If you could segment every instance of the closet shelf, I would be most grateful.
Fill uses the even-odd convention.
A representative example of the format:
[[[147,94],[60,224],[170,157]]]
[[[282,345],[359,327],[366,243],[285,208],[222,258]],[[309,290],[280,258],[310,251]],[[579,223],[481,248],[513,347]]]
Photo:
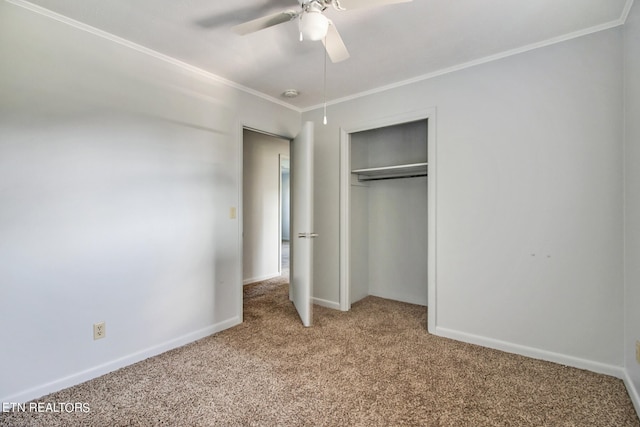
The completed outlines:
[[[404,178],[426,176],[427,174],[427,167],[428,163],[419,163],[399,165],[351,170],[351,173],[358,175],[358,180],[361,181],[380,180],[385,179]]]

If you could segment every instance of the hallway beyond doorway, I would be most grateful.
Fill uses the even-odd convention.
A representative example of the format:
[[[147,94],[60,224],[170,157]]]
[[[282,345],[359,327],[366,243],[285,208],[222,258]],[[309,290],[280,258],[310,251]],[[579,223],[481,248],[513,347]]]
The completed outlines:
[[[290,256],[290,242],[284,239],[281,244],[281,276],[289,276]]]

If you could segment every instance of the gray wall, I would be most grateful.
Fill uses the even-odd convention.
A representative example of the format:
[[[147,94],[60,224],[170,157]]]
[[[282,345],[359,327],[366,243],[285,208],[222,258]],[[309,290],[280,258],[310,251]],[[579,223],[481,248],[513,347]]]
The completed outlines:
[[[280,274],[280,248],[281,244],[280,227],[281,214],[280,209],[280,155],[289,155],[289,141],[284,139],[251,131],[245,129],[243,147],[243,225],[243,280],[245,284],[267,279]]]
[[[240,218],[230,219],[230,208],[239,206],[241,124],[283,135],[296,135],[301,114],[222,84],[204,73],[106,39],[4,2],[0,2],[0,253],[0,280],[1,294],[0,323],[3,327],[3,342],[0,352],[0,401],[25,401],[85,380],[199,338],[241,322]],[[106,339],[93,342],[92,323],[106,321]]]
[[[339,302],[339,127],[351,129],[379,119],[434,107],[437,111],[436,124],[437,157],[428,161],[437,163],[436,330],[443,335],[619,375],[623,363],[622,208],[622,116],[622,32],[619,27],[386,91],[328,106],[329,125],[316,127],[316,182],[324,182],[315,195],[316,230],[326,238],[317,240],[314,285],[315,298]],[[303,113],[303,120],[321,121],[322,113],[321,109]]]
[[[632,392],[637,411],[640,412],[640,363],[635,360],[635,344],[640,338],[640,177],[640,111],[640,5],[636,2],[632,8],[625,27],[625,111],[625,220],[625,327],[624,358],[625,366],[628,377],[627,383],[632,385]]]

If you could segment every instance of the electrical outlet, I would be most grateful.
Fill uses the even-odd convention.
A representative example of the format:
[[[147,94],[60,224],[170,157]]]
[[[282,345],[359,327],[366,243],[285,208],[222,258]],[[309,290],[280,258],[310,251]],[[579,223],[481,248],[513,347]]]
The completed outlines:
[[[636,360],[639,365],[640,363],[640,341],[636,341]]]
[[[100,322],[93,325],[93,330],[94,340],[103,339],[106,335],[106,326],[104,321]]]

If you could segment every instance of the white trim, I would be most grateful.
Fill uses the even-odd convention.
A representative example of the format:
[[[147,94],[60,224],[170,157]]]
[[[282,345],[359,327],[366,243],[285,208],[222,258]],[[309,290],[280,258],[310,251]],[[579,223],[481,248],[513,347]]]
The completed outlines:
[[[625,24],[631,9],[633,5],[634,0],[627,0],[620,18],[621,25]]]
[[[274,103],[299,113],[303,112],[300,108],[268,95],[217,75],[169,56],[110,33],[73,19],[24,0],[5,0],[6,2],[49,18],[99,37],[129,48],[178,67],[220,84],[239,90]]]
[[[351,162],[350,149],[350,134],[345,130],[340,127],[340,171],[339,204],[340,202],[339,241],[339,255],[340,259],[339,266],[339,309],[343,311],[347,311],[351,309],[350,284],[350,245],[350,203],[351,179],[350,166]]]
[[[623,380],[628,393],[637,413],[640,414],[640,390],[637,389],[633,381],[625,369],[623,377]]]
[[[245,279],[242,280],[243,285],[246,285],[258,282],[275,278],[281,276],[281,272],[276,272],[278,273],[268,274],[251,278]]]
[[[350,162],[350,134],[357,132],[389,126],[421,120],[427,120],[427,145],[429,168],[429,173],[427,181],[428,219],[428,241],[427,245],[428,281],[427,287],[428,317],[428,331],[433,334],[436,326],[437,298],[437,265],[436,261],[437,245],[437,172],[436,107],[430,109],[411,111],[387,117],[374,118],[346,128],[340,128],[340,217],[339,236],[340,248],[339,252],[340,264],[339,270],[340,310],[346,311],[350,309],[350,274],[349,270],[350,258],[349,248],[350,188],[351,179]]]
[[[313,304],[332,309],[337,310],[341,310],[341,306],[340,303],[335,302],[318,298],[313,297],[312,300]]]
[[[438,285],[437,266],[437,202],[438,198],[437,185],[437,179],[438,175],[437,170],[438,161],[437,152],[437,111],[435,107],[430,110],[425,112],[427,121],[427,151],[429,167],[427,182],[427,210],[427,231],[428,229],[427,256],[427,279],[428,283],[427,290],[427,303],[428,307],[427,314],[427,329],[432,334],[437,326],[437,289]]]
[[[626,388],[637,414],[640,414],[640,393],[629,373],[627,360],[632,352],[628,352],[626,348],[623,348],[624,359],[625,367],[623,379]],[[623,233],[623,301],[627,302],[627,285],[628,281],[627,272],[627,238],[626,233]],[[626,122],[628,115],[623,116],[624,141],[622,157],[623,159],[623,176],[626,176],[626,167],[627,137],[626,131],[627,129]],[[627,202],[626,198],[627,192],[627,179],[623,180],[623,222],[626,228],[627,220]],[[626,22],[633,4],[633,0],[628,0],[625,6],[621,19]],[[628,307],[625,302],[624,310],[625,320],[623,329],[625,340],[627,336],[627,326]],[[626,85],[627,78],[624,74],[626,71],[626,67],[623,67],[623,86]],[[627,107],[626,103],[627,99],[625,95],[624,100],[625,104],[623,109],[626,111]],[[626,95],[626,87],[623,87],[625,93]],[[634,363],[632,358],[631,363]]]
[[[282,272],[282,250],[283,230],[282,225],[283,221],[282,210],[283,187],[282,176],[282,155],[280,152],[278,155],[278,240],[277,244],[278,260],[278,271],[281,276]]]
[[[227,320],[184,335],[182,336],[134,353],[76,373],[20,392],[13,395],[5,396],[0,398],[0,402],[8,402],[23,403],[43,396],[90,380],[114,371],[121,368],[185,345],[242,323],[242,317],[234,317]]]
[[[620,379],[624,379],[625,373],[623,367],[598,362],[549,351],[503,341],[441,327],[436,327],[435,335],[489,348],[516,354],[532,358],[556,363],[580,369],[588,370],[597,373],[612,376]]]
[[[243,199],[244,177],[244,160],[243,156],[244,150],[244,127],[240,121],[236,121],[234,129],[236,133],[235,137],[237,150],[238,183],[237,194],[237,203],[236,218],[238,235],[237,233],[238,243],[237,249],[238,263],[239,267],[237,273],[237,282],[233,284],[236,291],[236,311],[240,319],[244,319],[244,298],[242,286],[244,275],[244,241],[243,237],[244,229],[244,206]]]

